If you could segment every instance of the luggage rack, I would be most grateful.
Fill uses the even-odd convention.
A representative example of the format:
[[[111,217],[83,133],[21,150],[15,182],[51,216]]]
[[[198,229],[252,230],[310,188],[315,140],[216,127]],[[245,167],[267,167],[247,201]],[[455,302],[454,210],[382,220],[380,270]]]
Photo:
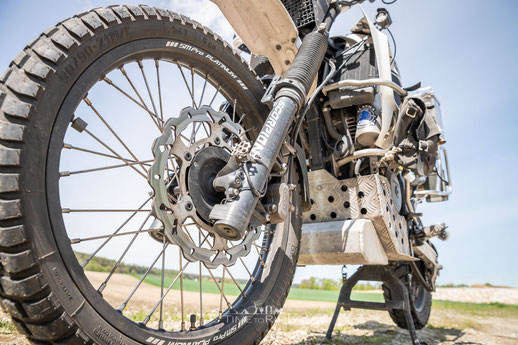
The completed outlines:
[[[400,281],[393,271],[385,266],[362,266],[348,279],[344,270],[342,274],[343,278],[343,284],[338,298],[337,305],[326,335],[326,340],[331,340],[333,330],[342,307],[345,310],[351,310],[351,308],[377,310],[387,310],[398,309],[404,311],[406,323],[409,327],[409,332],[413,345],[428,345],[424,342],[420,342],[417,337],[412,315],[408,290],[404,283]],[[351,293],[353,288],[360,280],[373,281],[378,281],[390,287],[392,293],[390,297],[385,296],[385,303],[359,301],[351,300]]]

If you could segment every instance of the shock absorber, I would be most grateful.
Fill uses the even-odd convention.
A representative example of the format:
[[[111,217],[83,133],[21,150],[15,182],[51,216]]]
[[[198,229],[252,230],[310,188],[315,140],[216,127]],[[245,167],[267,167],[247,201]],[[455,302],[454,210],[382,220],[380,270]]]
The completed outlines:
[[[305,36],[300,49],[283,79],[276,85],[273,106],[263,126],[250,151],[251,161],[240,167],[249,177],[243,181],[243,186],[237,196],[223,204],[215,205],[210,214],[210,218],[214,221],[214,229],[223,237],[229,239],[238,239],[243,236],[259,199],[262,195],[267,183],[268,178],[289,129],[296,115],[305,103],[306,97],[311,88],[327,50],[328,40],[327,34],[319,31],[315,31]]]

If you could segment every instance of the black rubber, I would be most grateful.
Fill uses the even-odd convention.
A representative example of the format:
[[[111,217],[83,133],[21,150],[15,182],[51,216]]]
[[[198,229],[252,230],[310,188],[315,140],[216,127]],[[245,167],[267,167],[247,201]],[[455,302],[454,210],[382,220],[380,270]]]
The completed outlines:
[[[320,68],[322,62],[328,47],[328,41],[327,36],[319,32],[311,32],[305,36],[298,53],[293,61],[286,74],[284,79],[292,79],[301,83],[304,87],[307,95]]]
[[[260,126],[267,113],[260,102],[264,90],[260,82],[236,52],[218,36],[198,23],[173,12],[146,6],[113,6],[108,8],[99,8],[70,18],[47,30],[16,57],[0,79],[0,297],[2,307],[10,314],[16,327],[32,341],[39,344],[141,344],[147,341],[142,337],[138,325],[115,314],[113,318],[104,316],[117,311],[106,311],[110,307],[94,289],[85,285],[86,278],[75,261],[70,264],[73,253],[65,233],[56,225],[60,216],[57,187],[58,171],[56,152],[62,138],[51,133],[62,131],[73,112],[63,115],[70,105],[63,103],[70,94],[83,92],[75,86],[76,82],[88,76],[85,71],[106,56],[119,49],[128,49],[143,40],[153,39],[157,42],[169,39],[182,40],[206,51],[223,63],[240,77],[246,88],[235,88],[247,102],[249,121],[253,121]],[[285,301],[293,278],[298,254],[301,222],[300,196],[297,192],[295,199],[297,210],[286,224],[289,228],[269,237],[271,253],[263,253],[264,260],[272,260],[269,275],[256,268],[262,289],[253,290],[249,300],[261,305],[281,308]],[[227,336],[214,340],[214,336],[231,329],[234,324],[230,322],[217,330],[207,326],[195,339],[212,339],[211,344],[258,344],[272,326],[277,312],[272,319],[260,323],[254,316],[243,326]],[[165,336],[165,332],[149,331],[154,337],[174,341],[186,341],[186,337]],[[241,302],[240,308],[246,308],[249,304]],[[225,74],[220,69],[214,72]]]
[[[252,54],[250,60],[250,66],[260,78],[266,75],[274,75],[275,73],[271,64],[266,56],[260,55],[256,55]]]
[[[411,312],[415,329],[418,330],[423,328],[427,325],[431,313],[432,299],[432,294],[424,286],[420,285],[416,288],[411,288],[410,295]],[[405,318],[404,311],[397,309],[388,310],[391,318],[398,327],[408,330],[408,326]],[[407,265],[402,265],[395,271],[399,278],[407,284],[408,276],[410,270]],[[382,284],[383,291],[385,296],[390,296],[390,289],[386,286]],[[415,278],[413,284],[420,284]]]

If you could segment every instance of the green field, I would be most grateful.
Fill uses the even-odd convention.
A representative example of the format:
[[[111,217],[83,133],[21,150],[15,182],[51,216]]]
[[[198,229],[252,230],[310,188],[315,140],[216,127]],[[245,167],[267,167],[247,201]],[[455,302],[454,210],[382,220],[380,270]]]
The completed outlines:
[[[327,302],[336,302],[338,297],[339,291],[337,290],[317,290],[296,288],[292,288],[287,299],[296,300],[318,301]],[[352,299],[373,302],[383,302],[383,295],[376,293],[372,293],[352,292]],[[240,292],[238,288],[233,281],[225,280],[224,287],[224,294],[231,296],[237,296]],[[218,288],[214,282],[204,279],[202,281],[202,288],[204,293],[210,293],[219,294],[220,292]],[[190,279],[183,279],[183,285],[184,291],[199,292],[199,281]],[[150,284],[157,286],[161,286],[161,277],[158,275],[149,275],[144,281]],[[174,279],[166,277],[164,280],[164,286],[167,288]],[[180,290],[180,281],[178,280],[175,284],[172,289],[176,290]],[[241,284],[241,288],[243,288],[244,284]],[[141,277],[135,276],[139,279]]]

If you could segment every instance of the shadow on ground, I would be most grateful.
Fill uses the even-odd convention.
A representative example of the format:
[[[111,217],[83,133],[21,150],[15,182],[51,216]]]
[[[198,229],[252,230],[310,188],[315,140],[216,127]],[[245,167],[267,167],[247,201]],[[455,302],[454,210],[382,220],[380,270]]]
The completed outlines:
[[[339,344],[411,344],[411,340],[408,331],[389,325],[375,321],[368,321],[361,324],[356,325],[347,329],[339,329],[334,331],[331,341],[327,340],[324,333],[314,332],[305,339],[295,345]],[[420,341],[423,341],[430,345],[435,344],[439,344],[446,341],[456,344],[473,345],[477,345],[482,343],[463,342],[459,343],[455,341],[463,336],[464,332],[462,330],[454,328],[446,328],[430,326],[418,331],[418,337]],[[348,330],[353,330],[355,329],[366,331],[372,331],[371,335],[359,335],[349,334]]]

